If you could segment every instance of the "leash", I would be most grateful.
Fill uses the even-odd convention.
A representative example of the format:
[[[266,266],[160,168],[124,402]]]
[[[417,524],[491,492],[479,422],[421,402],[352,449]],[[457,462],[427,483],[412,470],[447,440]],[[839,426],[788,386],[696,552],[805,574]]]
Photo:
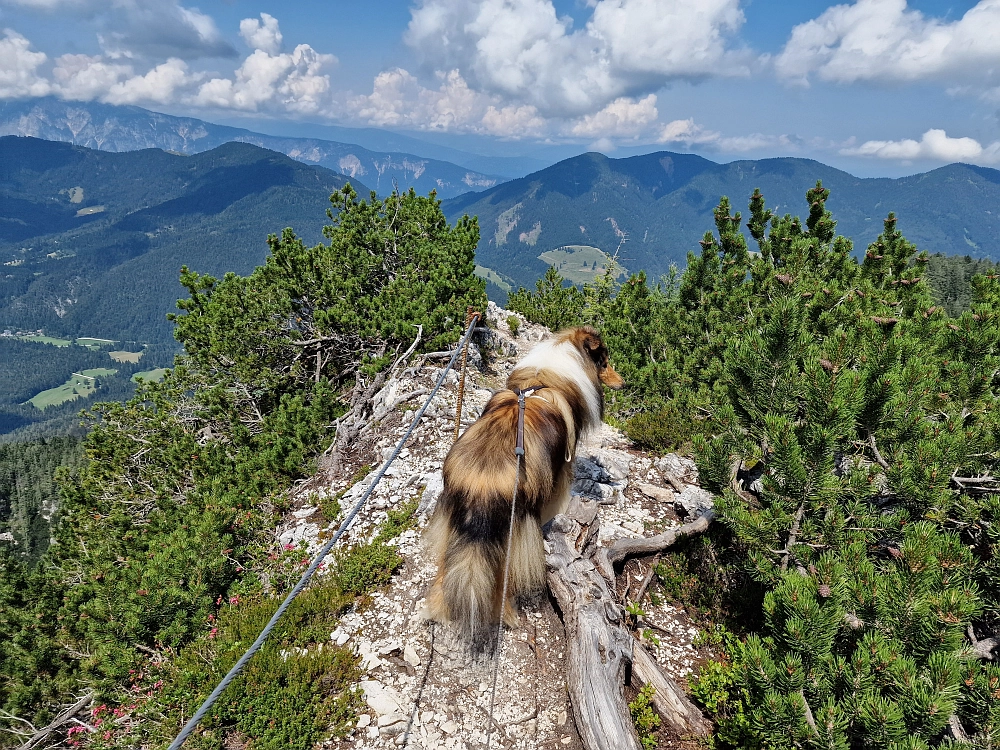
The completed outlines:
[[[516,504],[522,460],[525,454],[524,443],[524,424],[525,398],[533,395],[535,391],[540,390],[546,386],[537,386],[526,389],[510,389],[518,396],[518,415],[515,446],[516,468],[504,569],[500,613],[497,630],[496,653],[493,669],[489,708],[489,717],[486,742],[486,750],[490,750],[494,723],[494,713],[496,686],[503,643],[503,616],[507,601],[507,596]]]
[[[408,430],[397,444],[394,451],[385,462],[371,483],[332,537],[319,552],[294,588],[287,596],[254,642],[226,675],[183,728],[167,750],[178,750],[204,717],[217,699],[242,670],[245,665],[263,644],[281,616],[307,584],[323,560],[357,516],[390,466],[400,453],[442,385],[447,374],[453,367],[463,345],[467,343],[474,328],[474,320],[468,326],[448,365],[442,372],[434,388],[412,422]]]
[[[463,348],[460,375],[457,394],[455,424],[453,442],[457,441],[460,431],[463,408],[468,348],[469,340],[467,339]],[[467,310],[466,327],[468,328],[480,317],[480,313],[470,306]]]

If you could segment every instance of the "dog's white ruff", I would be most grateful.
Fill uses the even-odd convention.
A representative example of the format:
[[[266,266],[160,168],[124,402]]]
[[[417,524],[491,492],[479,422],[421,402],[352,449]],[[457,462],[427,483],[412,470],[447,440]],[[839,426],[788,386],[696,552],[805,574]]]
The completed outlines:
[[[585,367],[584,354],[570,340],[557,343],[550,339],[539,343],[515,366],[513,372],[517,373],[526,370],[538,373],[543,369],[573,381],[585,398],[589,414],[586,427],[597,426],[601,421],[601,412],[600,393],[589,376]]]

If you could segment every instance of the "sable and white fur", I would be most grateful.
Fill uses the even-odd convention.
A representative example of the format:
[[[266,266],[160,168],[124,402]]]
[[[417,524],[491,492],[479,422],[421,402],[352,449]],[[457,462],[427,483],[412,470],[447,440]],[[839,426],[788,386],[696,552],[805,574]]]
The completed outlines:
[[[438,562],[438,572],[428,598],[428,613],[433,620],[453,622],[468,641],[482,647],[500,617],[503,575],[516,468],[515,446],[518,416],[518,397],[512,389],[539,389],[525,399],[524,448],[516,504],[507,601],[503,609],[504,621],[511,627],[518,622],[512,602],[542,589],[546,570],[541,525],[565,509],[569,501],[576,447],[583,432],[600,424],[603,412],[603,385],[618,389],[625,383],[608,361],[608,351],[595,328],[583,327],[564,330],[535,346],[515,367],[507,381],[507,389],[493,395],[480,417],[457,441],[446,458],[443,469],[444,489],[427,533]]]

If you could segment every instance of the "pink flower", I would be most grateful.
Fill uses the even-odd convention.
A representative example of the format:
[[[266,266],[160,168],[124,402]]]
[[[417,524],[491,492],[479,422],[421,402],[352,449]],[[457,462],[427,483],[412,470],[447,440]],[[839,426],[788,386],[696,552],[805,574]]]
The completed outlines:
[[[105,731],[103,735],[102,736],[105,741],[110,740],[111,738],[112,733],[109,731]]]
[[[210,631],[208,636],[210,639],[214,639],[217,635],[218,629],[217,627],[213,627]]]
[[[239,597],[237,596],[231,596],[229,599],[229,604],[231,605],[235,605],[239,604]]]
[[[293,550],[294,548],[292,544],[285,544],[284,546],[284,550],[289,551]]]

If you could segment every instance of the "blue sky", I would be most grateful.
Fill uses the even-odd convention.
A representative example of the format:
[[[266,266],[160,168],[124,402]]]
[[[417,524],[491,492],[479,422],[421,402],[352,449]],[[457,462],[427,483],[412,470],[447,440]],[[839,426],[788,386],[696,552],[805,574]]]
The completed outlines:
[[[294,122],[377,127],[430,137],[484,153],[529,153],[549,145],[621,155],[657,149],[696,152],[718,161],[783,156],[810,157],[865,176],[909,174],[956,160],[1000,167],[1000,0],[945,2],[938,0],[858,0],[839,4],[809,0],[419,0],[404,2],[209,0],[0,0],[0,100],[47,95],[69,100],[130,104],[227,123],[267,124],[272,133]]]

